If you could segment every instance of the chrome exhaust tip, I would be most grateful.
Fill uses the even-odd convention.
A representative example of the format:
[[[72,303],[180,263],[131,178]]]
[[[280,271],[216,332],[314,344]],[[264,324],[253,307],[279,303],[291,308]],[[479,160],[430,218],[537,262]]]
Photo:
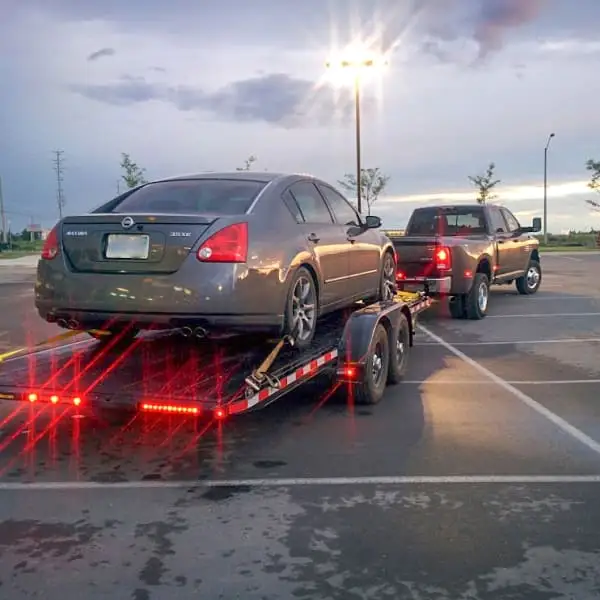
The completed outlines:
[[[68,328],[68,324],[66,319],[61,318],[57,320],[57,324],[61,327],[64,328]]]
[[[190,337],[193,335],[193,331],[191,327],[187,326],[185,326],[180,330],[183,337]]]
[[[72,330],[78,330],[80,329],[80,325],[78,321],[74,319],[70,319],[67,323],[68,328]]]
[[[195,328],[194,333],[195,337],[199,339],[203,339],[207,337],[208,337],[208,331],[204,328],[200,326]]]

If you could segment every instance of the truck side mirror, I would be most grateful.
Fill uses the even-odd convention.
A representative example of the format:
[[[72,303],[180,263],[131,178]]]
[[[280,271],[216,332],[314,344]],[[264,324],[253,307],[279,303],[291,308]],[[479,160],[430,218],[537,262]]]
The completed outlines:
[[[381,218],[376,216],[375,216],[370,215],[365,218],[365,224],[368,229],[375,228],[380,228],[382,224]]]
[[[540,217],[534,217],[532,221],[532,226],[533,232],[540,232],[542,229],[542,221]]]

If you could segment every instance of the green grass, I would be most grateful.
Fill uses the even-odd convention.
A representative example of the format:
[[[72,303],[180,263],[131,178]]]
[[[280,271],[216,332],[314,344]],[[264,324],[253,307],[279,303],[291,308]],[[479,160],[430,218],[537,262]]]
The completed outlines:
[[[19,258],[27,256],[38,255],[39,253],[38,251],[30,250],[26,250],[8,251],[9,250],[0,252],[0,260],[6,259],[10,259]]]
[[[600,248],[593,247],[589,246],[570,246],[562,245],[550,246],[546,246],[540,245],[539,251],[543,253],[550,252],[581,252],[596,251],[600,252]]]

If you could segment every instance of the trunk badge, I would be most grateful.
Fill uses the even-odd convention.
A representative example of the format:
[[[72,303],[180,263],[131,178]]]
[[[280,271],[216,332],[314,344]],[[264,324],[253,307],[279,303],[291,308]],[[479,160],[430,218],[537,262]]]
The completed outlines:
[[[121,225],[124,229],[128,229],[132,227],[135,223],[132,217],[127,216],[121,221]]]

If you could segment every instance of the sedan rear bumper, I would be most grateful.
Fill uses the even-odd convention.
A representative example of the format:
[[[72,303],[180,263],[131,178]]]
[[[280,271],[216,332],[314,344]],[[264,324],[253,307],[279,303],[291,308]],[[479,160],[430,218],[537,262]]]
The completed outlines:
[[[72,308],[58,308],[38,302],[38,312],[46,321],[55,323],[65,320],[71,327],[81,329],[109,329],[132,324],[141,329],[158,329],[177,328],[186,326],[194,328],[201,327],[213,331],[222,330],[243,332],[248,331],[276,330],[282,327],[283,315],[247,314],[224,314],[194,315],[183,313],[143,313],[111,312],[80,310]]]

